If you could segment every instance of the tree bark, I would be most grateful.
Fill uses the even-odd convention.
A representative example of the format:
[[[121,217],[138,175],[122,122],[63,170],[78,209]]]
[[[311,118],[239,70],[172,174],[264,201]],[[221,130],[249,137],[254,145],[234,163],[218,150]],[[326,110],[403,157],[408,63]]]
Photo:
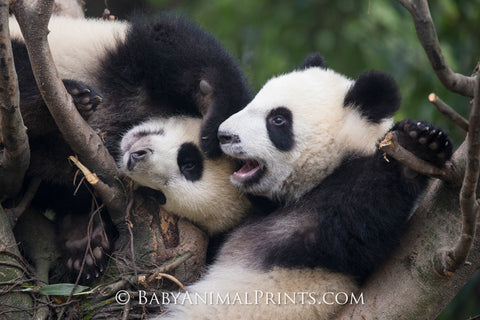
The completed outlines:
[[[19,286],[25,284],[26,279],[25,275],[26,271],[26,265],[22,263],[23,260],[18,249],[17,244],[12,232],[10,224],[1,204],[0,207],[0,295],[0,319],[7,319],[20,320],[32,318],[32,312],[33,304],[32,297],[27,293],[23,293],[19,292]]]

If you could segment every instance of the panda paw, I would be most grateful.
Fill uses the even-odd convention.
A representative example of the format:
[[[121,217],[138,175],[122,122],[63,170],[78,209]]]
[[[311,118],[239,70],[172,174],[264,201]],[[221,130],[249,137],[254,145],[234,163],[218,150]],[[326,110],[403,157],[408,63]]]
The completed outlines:
[[[397,132],[400,145],[421,159],[431,163],[440,168],[444,166],[446,162],[452,157],[452,142],[445,131],[429,123],[424,121],[407,119],[400,122],[396,123],[392,130]]]
[[[73,97],[74,103],[78,110],[81,115],[86,119],[94,112],[96,108],[103,100],[103,96],[92,87],[87,85],[81,81],[71,80],[62,80],[68,93]]]
[[[93,229],[90,236],[90,246],[87,250],[89,237],[85,233],[85,236],[79,238],[74,236],[65,238],[65,242],[67,267],[70,273],[76,276],[82,271],[81,279],[83,283],[91,281],[99,277],[105,269],[108,261],[108,257],[112,248],[111,242],[109,239],[105,230],[101,224],[96,224]],[[82,262],[85,257],[85,262],[82,270]]]

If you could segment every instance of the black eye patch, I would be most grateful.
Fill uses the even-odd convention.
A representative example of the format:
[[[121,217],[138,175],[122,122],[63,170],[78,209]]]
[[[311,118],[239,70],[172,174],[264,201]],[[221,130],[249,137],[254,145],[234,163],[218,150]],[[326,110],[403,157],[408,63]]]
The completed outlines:
[[[204,159],[202,154],[198,147],[191,143],[183,143],[179,149],[177,157],[177,163],[180,171],[184,176],[188,180],[193,182],[201,179],[203,173],[204,165],[203,163]]]
[[[270,111],[266,119],[266,125],[269,137],[273,144],[276,148],[282,151],[288,151],[292,149],[294,145],[293,122],[293,118],[292,114],[290,110],[284,107],[279,107]]]

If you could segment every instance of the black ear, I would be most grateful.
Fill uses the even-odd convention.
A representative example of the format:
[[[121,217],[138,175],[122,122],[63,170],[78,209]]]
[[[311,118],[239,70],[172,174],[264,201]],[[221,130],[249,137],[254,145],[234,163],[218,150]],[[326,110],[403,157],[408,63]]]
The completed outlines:
[[[370,122],[378,123],[384,119],[390,117],[399,109],[401,102],[401,95],[398,87],[395,81],[390,75],[377,71],[368,71],[361,74],[354,84],[350,89],[347,94],[344,101],[344,106],[348,106],[357,108],[363,116],[367,118]]]
[[[307,69],[313,67],[318,67],[326,69],[326,63],[324,58],[319,53],[315,53],[307,56],[298,70],[302,70]]]

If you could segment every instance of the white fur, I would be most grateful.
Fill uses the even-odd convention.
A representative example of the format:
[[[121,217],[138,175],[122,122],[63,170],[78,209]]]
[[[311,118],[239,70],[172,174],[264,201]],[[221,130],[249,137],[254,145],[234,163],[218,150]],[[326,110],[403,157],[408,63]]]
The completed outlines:
[[[310,68],[279,76],[268,81],[253,100],[242,110],[231,117],[221,124],[219,131],[238,135],[241,142],[234,145],[222,145],[223,151],[236,158],[247,159],[254,159],[265,165],[267,169],[263,178],[257,184],[245,186],[232,179],[233,183],[248,192],[266,196],[273,199],[281,199],[287,202],[296,200],[317,185],[337,167],[348,152],[367,155],[375,152],[375,142],[387,132],[392,123],[390,119],[377,124],[366,121],[355,108],[343,106],[344,98],[354,82],[344,76],[327,69],[317,68]],[[291,110],[293,117],[293,132],[295,139],[294,148],[287,152],[279,150],[270,142],[266,126],[266,118],[270,111],[278,107],[285,107]]]
[[[208,320],[241,319],[258,320],[263,319],[292,320],[327,320],[338,311],[342,304],[334,302],[333,294],[344,293],[350,297],[352,293],[356,293],[357,287],[349,277],[322,269],[295,269],[275,268],[270,271],[257,270],[232,263],[228,265],[215,264],[204,278],[188,288],[187,293],[177,299],[177,304],[169,304],[166,314],[155,319],[167,319],[186,320],[197,319]],[[197,296],[202,298],[207,297],[207,303],[195,301]],[[302,292],[307,293],[302,301]],[[187,294],[191,298],[192,304],[187,298]],[[228,294],[229,300],[225,300]],[[224,302],[216,298],[220,297]],[[272,297],[271,301],[266,299]]]
[[[194,222],[212,234],[227,230],[238,224],[248,210],[250,204],[241,191],[230,183],[229,177],[235,168],[234,162],[224,157],[216,159],[205,159],[203,173],[201,179],[193,182],[186,179],[181,173],[177,163],[177,153],[183,143],[192,143],[198,146],[198,139],[200,132],[201,120],[185,117],[174,117],[170,118],[156,118],[133,128],[125,134],[121,142],[122,158],[120,164],[121,170],[139,184],[161,191],[166,197],[165,209]],[[152,149],[152,153],[146,161],[139,163],[132,172],[126,168],[130,153],[146,148]],[[163,132],[163,134],[157,134],[140,137],[135,136],[140,132]]]
[[[95,79],[91,79],[91,74],[95,74],[100,67],[99,62],[108,50],[114,48],[124,41],[126,33],[129,27],[128,23],[120,21],[110,21],[98,19],[77,19],[69,17],[58,16],[54,16],[50,19],[48,40],[53,58],[61,79],[73,79],[85,82],[96,87]],[[9,23],[10,33],[12,39],[21,39],[23,38],[17,22],[14,18],[10,18]],[[71,63],[75,61],[79,63]]]

